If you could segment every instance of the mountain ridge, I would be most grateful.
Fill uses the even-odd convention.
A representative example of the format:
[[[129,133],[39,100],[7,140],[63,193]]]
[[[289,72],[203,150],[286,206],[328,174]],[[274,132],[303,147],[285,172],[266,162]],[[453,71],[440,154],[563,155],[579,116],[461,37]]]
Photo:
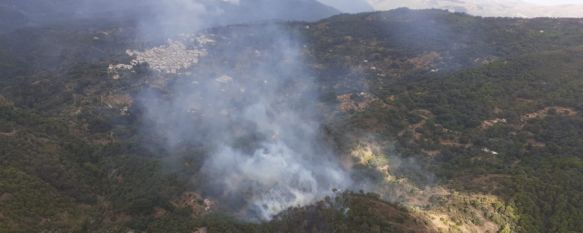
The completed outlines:
[[[583,5],[538,5],[518,0],[505,1],[473,0],[367,0],[376,10],[388,10],[403,7],[414,9],[431,9],[431,8],[448,10],[454,12],[459,12],[466,13],[477,16],[494,17],[521,17],[525,18],[546,17],[583,17]]]

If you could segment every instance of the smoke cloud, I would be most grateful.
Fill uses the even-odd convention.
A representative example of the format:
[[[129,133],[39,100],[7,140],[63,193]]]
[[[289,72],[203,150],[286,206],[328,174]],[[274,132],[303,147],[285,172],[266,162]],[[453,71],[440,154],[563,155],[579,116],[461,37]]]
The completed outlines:
[[[322,130],[323,108],[318,101],[320,95],[314,75],[310,71],[304,52],[305,46],[301,36],[287,24],[265,23],[264,20],[317,20],[340,12],[321,3],[332,5],[346,12],[366,10],[369,6],[363,3],[338,0],[177,0],[154,1],[118,0],[84,1],[64,0],[44,1],[41,5],[32,0],[0,2],[0,12],[9,12],[14,15],[0,14],[0,19],[10,18],[8,31],[20,27],[80,20],[132,21],[138,27],[137,50],[128,49],[129,64],[113,64],[107,68],[113,79],[127,78],[123,73],[149,66],[148,87],[139,93],[136,100],[142,113],[142,132],[158,141],[171,156],[178,157],[188,155],[200,162],[192,179],[199,192],[208,197],[215,199],[247,220],[268,220],[290,207],[307,205],[341,190],[359,189],[380,190],[375,181],[365,177],[370,174],[357,174],[333,150]],[[388,180],[388,161],[383,160],[383,153],[364,147],[363,151],[352,154],[356,159],[374,156],[376,162],[371,167],[382,182]],[[398,167],[414,167],[415,162],[395,160]],[[142,48],[143,44],[160,43],[153,48]],[[259,22],[261,26],[243,26],[239,24]],[[216,27],[220,25],[232,25],[226,28]]]
[[[203,192],[240,211],[241,215],[254,219],[268,219],[289,207],[305,205],[332,194],[334,189],[345,189],[351,186],[351,179],[347,171],[343,169],[320,135],[320,117],[317,104],[318,93],[312,76],[306,68],[299,41],[277,25],[261,31],[264,42],[259,48],[253,41],[238,41],[231,38],[217,38],[217,44],[232,43],[228,48],[209,48],[207,59],[226,59],[228,65],[208,66],[204,63],[194,67],[189,75],[183,75],[171,86],[169,94],[153,91],[144,94],[140,100],[149,124],[153,126],[153,132],[166,140],[171,150],[176,150],[184,145],[198,145],[207,149],[208,154],[202,166],[197,183],[204,187]],[[244,68],[236,67],[235,63],[241,63],[244,58],[250,63]]]
[[[348,189],[352,184],[349,172],[339,164],[338,160],[321,135],[321,117],[317,102],[319,95],[314,78],[306,65],[301,37],[290,32],[286,25],[272,24],[261,25],[261,30],[253,31],[253,27],[237,26],[227,33],[212,33],[216,29],[202,30],[223,21],[224,4],[243,5],[246,1],[213,4],[179,0],[158,2],[156,6],[157,11],[153,17],[140,22],[143,39],[148,41],[159,32],[172,36],[170,44],[144,51],[133,51],[129,53],[136,59],[134,63],[148,63],[155,71],[153,83],[165,83],[160,86],[154,86],[140,94],[138,101],[144,114],[144,132],[161,139],[170,153],[200,150],[205,151],[196,160],[202,160],[202,165],[193,180],[201,193],[230,208],[243,218],[249,220],[268,220],[287,208],[306,205],[333,194],[335,190]],[[264,10],[284,8],[285,3],[270,2]],[[199,54],[195,59],[188,58],[189,54]],[[264,12],[266,17],[275,12]]]

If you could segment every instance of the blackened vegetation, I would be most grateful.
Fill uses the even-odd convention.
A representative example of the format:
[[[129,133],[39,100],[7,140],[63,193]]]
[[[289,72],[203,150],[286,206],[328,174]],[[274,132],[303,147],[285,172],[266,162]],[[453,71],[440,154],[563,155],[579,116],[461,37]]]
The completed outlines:
[[[440,183],[459,191],[494,194],[504,199],[507,205],[499,209],[514,207],[518,214],[509,228],[517,232],[581,232],[583,215],[583,81],[581,75],[583,64],[583,21],[575,19],[492,19],[435,11],[398,11],[337,16],[315,23],[291,23],[287,27],[306,38],[305,51],[318,78],[321,99],[335,115],[326,125],[328,136],[340,143],[347,134],[355,135],[373,132],[384,139],[396,141],[396,150],[405,157],[415,157],[428,169],[437,174]],[[130,107],[126,116],[107,106],[107,96],[134,96],[157,75],[147,71],[126,74],[119,80],[112,80],[107,73],[107,65],[126,61],[125,48],[140,48],[129,26],[105,24],[95,28],[84,25],[68,24],[46,28],[27,28],[1,35],[0,56],[0,232],[126,232],[130,229],[151,232],[191,232],[205,227],[211,232],[431,232],[429,223],[404,208],[378,200],[374,195],[344,193],[307,207],[289,209],[272,222],[261,224],[242,223],[220,212],[193,217],[193,209],[177,207],[170,202],[186,191],[197,190],[190,177],[197,172],[204,150],[188,147],[177,157],[169,158],[166,149],[156,139],[139,132],[140,108]],[[365,101],[368,96],[359,92],[368,92],[376,99],[362,111],[336,112],[337,96],[354,92],[354,101]],[[233,40],[238,36],[258,35],[264,25],[241,25],[209,30]]]

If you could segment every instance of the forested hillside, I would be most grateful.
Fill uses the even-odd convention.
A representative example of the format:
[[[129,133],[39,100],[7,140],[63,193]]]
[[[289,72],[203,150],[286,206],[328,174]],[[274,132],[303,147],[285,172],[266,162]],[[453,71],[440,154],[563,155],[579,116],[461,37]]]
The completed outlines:
[[[399,9],[395,11],[339,15],[316,22],[261,23],[209,28],[199,33],[213,38],[198,61],[184,70],[189,74],[155,71],[155,64],[142,63],[129,71],[112,72],[111,64],[131,64],[132,58],[125,50],[143,51],[166,44],[165,40],[142,40],[132,20],[82,21],[19,28],[0,35],[0,232],[198,232],[566,232],[583,232],[583,19],[533,19],[483,18],[437,10],[416,11]],[[227,85],[233,79],[247,80],[250,86],[268,84],[253,72],[264,61],[271,61],[280,47],[266,31],[274,27],[301,42],[297,45],[305,58],[307,73],[314,76],[315,108],[323,122],[317,133],[343,164],[354,170],[353,177],[375,183],[362,190],[334,190],[334,194],[318,202],[285,210],[270,221],[247,221],[227,203],[223,203],[202,189],[205,179],[220,179],[200,174],[210,153],[205,145],[185,140],[171,148],[163,142],[169,139],[149,132],[157,127],[146,117],[150,108],[140,101],[145,92],[163,96],[160,106],[182,96],[175,88],[206,84],[225,85],[224,90],[240,90]],[[282,101],[293,98],[298,83],[291,83],[288,90],[280,90]],[[259,136],[242,134],[241,147],[252,145]],[[274,61],[275,70],[294,61]],[[197,51],[194,43],[185,45],[187,51]],[[188,126],[174,126],[189,131]],[[169,115],[191,116],[165,112]]]

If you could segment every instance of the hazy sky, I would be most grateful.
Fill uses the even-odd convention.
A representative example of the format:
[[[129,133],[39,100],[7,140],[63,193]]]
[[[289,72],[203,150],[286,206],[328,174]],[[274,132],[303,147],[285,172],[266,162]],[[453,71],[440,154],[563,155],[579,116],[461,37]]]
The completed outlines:
[[[583,4],[583,0],[524,0],[524,1],[538,4],[551,5],[570,4]]]

